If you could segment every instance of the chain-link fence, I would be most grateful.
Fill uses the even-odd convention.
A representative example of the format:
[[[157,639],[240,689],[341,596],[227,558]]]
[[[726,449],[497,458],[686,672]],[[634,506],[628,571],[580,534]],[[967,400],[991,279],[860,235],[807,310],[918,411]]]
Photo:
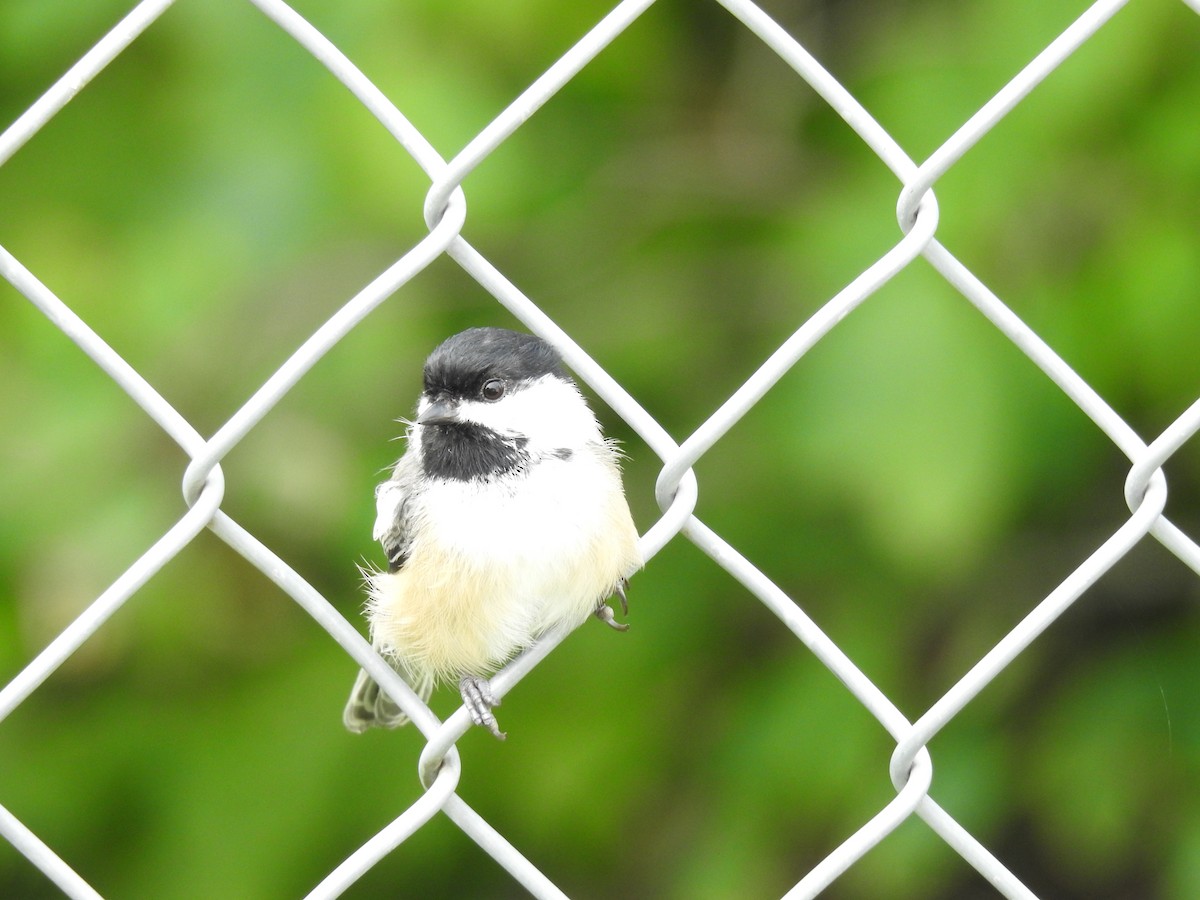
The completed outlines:
[[[283,557],[231,514],[223,463],[334,347],[373,327],[365,318],[447,257],[523,324],[559,346],[569,366],[637,435],[630,454],[660,458],[655,495],[661,512],[641,538],[649,574],[667,545],[689,540],[777,618],[874,718],[895,744],[887,769],[896,794],[862,818],[856,830],[832,837],[825,858],[796,861],[788,897],[812,897],[830,887],[905,823],[920,821],[962,860],[984,880],[1005,897],[1034,897],[1021,870],[962,821],[964,811],[941,801],[930,744],[1075,603],[1148,536],[1200,574],[1200,548],[1164,514],[1168,489],[1163,467],[1200,427],[1200,399],[1149,440],[1143,440],[1111,404],[960,259],[939,231],[938,187],[972,150],[1097,34],[1123,27],[1112,19],[1127,4],[1105,0],[1083,10],[919,163],[805,47],[805,34],[792,34],[755,3],[720,0],[729,16],[704,28],[735,33],[758,61],[773,54],[857,136],[846,154],[868,148],[899,185],[895,242],[810,314],[787,311],[800,326],[770,348],[761,364],[680,441],[661,422],[665,411],[641,402],[581,347],[564,326],[508,279],[504,259],[468,243],[468,177],[505,148],[530,120],[625,34],[635,35],[653,0],[618,3],[448,160],[402,111],[403,98],[371,81],[325,34],[283,1],[251,0],[281,34],[309,55],[302,65],[322,65],[345,87],[339,103],[361,104],[426,175],[425,234],[325,321],[209,436],[49,285],[60,275],[0,249],[0,267],[7,281],[112,379],[188,457],[181,484],[188,507],[118,578],[17,671],[0,692],[0,720],[22,707],[170,562],[189,553],[209,530],[272,581],[401,703],[427,741],[418,761],[422,793],[311,888],[310,897],[336,897],[443,814],[535,897],[561,896],[554,859],[528,858],[506,828],[471,805],[471,790],[459,790],[464,763],[457,745],[470,726],[463,709],[442,721],[421,703],[361,636],[361,622],[348,620],[310,581],[301,560]],[[922,259],[1016,349],[1102,432],[1130,463],[1123,493],[1130,512],[1039,600],[1028,601],[1016,625],[1000,630],[921,714],[909,717],[859,662],[806,612],[805,599],[786,590],[696,511],[706,455],[851,313]],[[173,0],[146,0],[135,7],[0,135],[0,166],[19,153],[37,156],[39,146],[24,147],[112,62],[159,27]],[[98,897],[85,866],[55,850],[60,836],[0,807],[0,831],[25,859],[71,898]],[[504,696],[554,650],[561,639],[546,640],[505,668],[492,682],[498,695]],[[702,697],[692,697],[685,720],[698,730],[707,714]],[[382,420],[405,411],[407,402],[387,394],[388,409],[372,406]],[[1200,47],[1200,20],[1190,21],[1190,53]],[[1194,148],[1199,118],[1180,124]],[[0,780],[2,793],[23,773],[10,768]],[[417,372],[421,352],[395,362]],[[633,606],[653,603],[633,582]],[[619,326],[636,345],[637,322]],[[361,344],[355,353],[387,350],[385,345]],[[1182,743],[1191,724],[1186,715],[1178,725]],[[521,754],[519,741],[509,742],[503,753]],[[1200,254],[1200,239],[1180,252]],[[365,497],[374,482],[356,479]],[[688,374],[688,390],[704,376]],[[344,590],[357,589],[348,570]],[[739,315],[734,300],[725,313]],[[675,682],[687,694],[687,678]]]

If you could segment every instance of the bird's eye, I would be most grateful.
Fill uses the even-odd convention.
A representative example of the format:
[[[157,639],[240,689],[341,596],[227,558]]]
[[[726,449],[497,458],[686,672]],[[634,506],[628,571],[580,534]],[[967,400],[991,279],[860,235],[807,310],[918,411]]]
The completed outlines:
[[[505,394],[505,385],[500,379],[492,379],[484,384],[481,393],[483,399],[493,402],[498,400]]]

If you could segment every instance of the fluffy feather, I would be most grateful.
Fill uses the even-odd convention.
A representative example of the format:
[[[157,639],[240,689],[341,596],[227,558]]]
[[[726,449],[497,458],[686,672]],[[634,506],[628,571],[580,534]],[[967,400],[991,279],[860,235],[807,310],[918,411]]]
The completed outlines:
[[[371,640],[424,700],[435,683],[489,674],[550,630],[577,628],[641,565],[636,531],[622,490],[616,446],[602,437],[597,421],[574,384],[557,366],[557,355],[541,340],[496,329],[477,329],[450,339],[431,355],[416,422],[409,429],[407,450],[395,466],[390,480],[377,488],[375,534],[389,560],[388,570],[366,573]],[[392,727],[408,720],[365,673],[360,673],[344,716],[347,727],[358,732],[373,724]],[[472,441],[494,442],[461,460],[463,429],[470,428]],[[503,378],[504,395],[493,403],[484,400],[483,384]],[[497,341],[504,352],[503,362],[489,367]],[[437,403],[439,424],[420,424]]]

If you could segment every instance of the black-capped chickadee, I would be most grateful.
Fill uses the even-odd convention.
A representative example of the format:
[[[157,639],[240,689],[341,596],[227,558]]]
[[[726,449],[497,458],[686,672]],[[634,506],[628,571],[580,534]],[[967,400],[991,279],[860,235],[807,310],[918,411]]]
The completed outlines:
[[[575,628],[592,615],[623,631],[605,600],[617,594],[625,611],[624,581],[641,565],[636,532],[623,491],[615,445],[604,438],[594,416],[551,345],[538,337],[498,328],[473,328],[444,340],[427,358],[415,421],[409,423],[407,448],[387,481],[376,488],[377,516],[373,532],[387,556],[387,570],[366,573],[371,641],[425,701],[436,683],[457,681],[472,720],[503,739],[491,709],[498,704],[485,677],[551,630]],[[372,726],[397,727],[408,718],[364,671],[360,671],[344,713],[345,727],[359,733]]]

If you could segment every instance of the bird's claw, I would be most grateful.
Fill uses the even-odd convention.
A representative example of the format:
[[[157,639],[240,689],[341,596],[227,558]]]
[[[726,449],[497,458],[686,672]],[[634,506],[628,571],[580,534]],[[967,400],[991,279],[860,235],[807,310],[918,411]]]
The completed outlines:
[[[615,588],[615,594],[618,596],[622,610],[622,614],[628,616],[628,601],[625,589],[627,585],[626,579],[622,578],[617,584]]]
[[[466,708],[474,724],[488,728],[495,737],[500,740],[506,739],[506,733],[500,731],[492,709],[500,704],[500,701],[494,694],[487,679],[467,674],[460,679],[460,692]]]
[[[595,611],[596,617],[613,629],[620,631],[628,631],[629,624],[617,622],[612,608],[605,603],[601,603]],[[626,581],[622,579],[615,587],[614,593],[619,599],[623,615],[628,615],[628,602],[625,590]]]
[[[601,604],[595,611],[594,615],[607,625],[612,628],[619,631],[627,631],[629,627],[628,623],[623,623],[616,621],[614,613],[611,607],[606,604]]]

